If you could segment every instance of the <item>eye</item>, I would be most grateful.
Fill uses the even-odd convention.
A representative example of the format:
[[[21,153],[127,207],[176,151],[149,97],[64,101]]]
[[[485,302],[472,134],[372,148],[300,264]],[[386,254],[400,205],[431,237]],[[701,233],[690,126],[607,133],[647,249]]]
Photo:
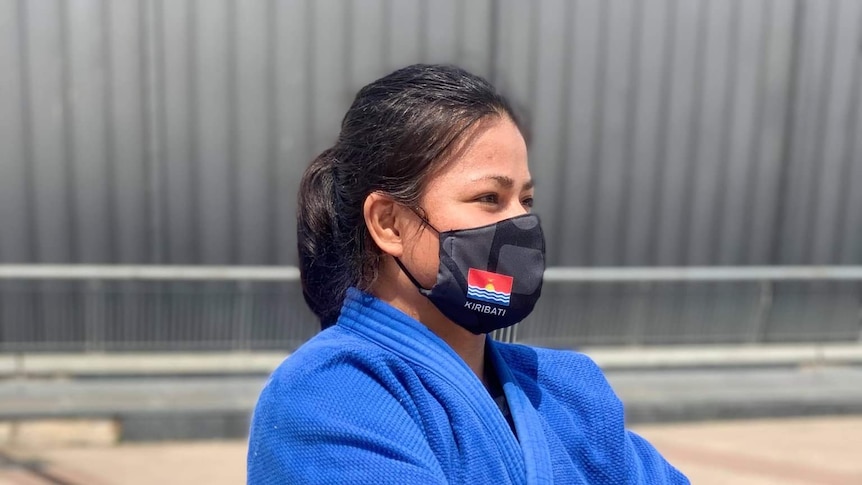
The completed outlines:
[[[498,194],[494,193],[489,193],[491,194],[486,194],[476,198],[475,201],[484,203],[495,204],[499,203],[499,198]]]
[[[522,205],[528,208],[532,208],[534,204],[534,200],[533,197],[529,197],[522,199],[521,204],[522,202]]]

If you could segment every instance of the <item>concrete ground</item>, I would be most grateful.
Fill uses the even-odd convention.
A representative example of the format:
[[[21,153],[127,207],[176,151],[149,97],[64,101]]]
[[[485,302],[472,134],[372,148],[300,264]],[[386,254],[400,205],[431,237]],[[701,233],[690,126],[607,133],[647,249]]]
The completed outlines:
[[[215,441],[211,442],[173,442],[92,447],[35,448],[0,448],[0,485],[165,485],[182,484],[235,485],[245,482],[245,459],[246,443],[242,441]]]
[[[687,474],[694,484],[713,485],[723,484],[750,485],[782,484],[787,485],[857,485],[862,483],[862,416],[848,417],[795,418],[777,420],[731,421],[677,424],[644,425],[633,428],[656,446],[674,465]]]
[[[732,483],[737,485],[796,484],[861,484],[862,477],[862,416],[642,425],[633,428],[652,442],[673,463],[690,477],[693,483],[706,485]],[[131,485],[156,484],[163,485],[201,483],[214,485],[243,483],[246,442],[237,441],[177,442],[80,447],[0,447],[0,484],[31,485]]]

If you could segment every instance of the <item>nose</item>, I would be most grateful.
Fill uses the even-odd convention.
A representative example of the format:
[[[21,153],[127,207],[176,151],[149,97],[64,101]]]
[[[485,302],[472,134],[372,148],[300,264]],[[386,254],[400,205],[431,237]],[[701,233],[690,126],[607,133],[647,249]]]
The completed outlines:
[[[530,213],[530,208],[526,207],[521,203],[520,199],[516,199],[507,209],[505,213],[505,217],[506,219],[523,215]]]

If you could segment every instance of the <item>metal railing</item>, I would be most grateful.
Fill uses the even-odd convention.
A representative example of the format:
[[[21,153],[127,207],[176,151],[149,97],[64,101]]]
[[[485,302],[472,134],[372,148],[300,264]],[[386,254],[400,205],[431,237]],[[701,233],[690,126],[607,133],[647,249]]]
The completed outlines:
[[[862,266],[762,266],[755,267],[567,268],[549,268],[545,275],[546,287],[542,300],[554,303],[541,306],[509,339],[557,347],[574,347],[589,345],[720,344],[790,342],[862,342]]]
[[[0,351],[246,350],[293,349],[319,331],[319,323],[303,303],[297,267],[0,265]],[[534,313],[523,324],[494,333],[497,339],[568,348],[590,345],[643,345],[796,342],[854,342],[862,340],[862,267],[844,266],[802,267],[548,268],[542,297]]]
[[[107,266],[46,265],[0,265],[0,351],[38,351],[207,350],[293,349],[311,337],[320,328],[317,320],[306,307],[301,294],[298,269],[290,267]]]

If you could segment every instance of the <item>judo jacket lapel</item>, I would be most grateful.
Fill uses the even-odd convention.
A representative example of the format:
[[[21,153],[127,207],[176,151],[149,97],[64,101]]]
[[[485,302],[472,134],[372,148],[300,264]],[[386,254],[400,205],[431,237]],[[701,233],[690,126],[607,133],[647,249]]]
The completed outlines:
[[[503,359],[493,341],[491,339],[486,349],[491,352],[491,360],[498,374],[515,426],[523,453],[526,471],[526,484],[548,484],[553,483],[553,471],[549,448],[538,412],[533,406],[528,397],[515,379],[508,365]]]
[[[507,380],[502,380],[506,396],[510,401],[519,435],[524,437],[530,449],[525,450],[512,433],[508,423],[482,383],[462,359],[441,339],[419,322],[400,311],[376,298],[351,288],[338,323],[371,340],[403,358],[433,373],[456,389],[481,422],[485,431],[493,440],[506,463],[513,483],[550,483],[543,480],[550,467],[548,458],[548,465],[525,464],[525,454],[535,460],[539,453],[538,447],[544,438],[535,435],[541,433],[541,426],[526,396],[520,393],[506,366]],[[533,411],[530,415],[527,408]]]

